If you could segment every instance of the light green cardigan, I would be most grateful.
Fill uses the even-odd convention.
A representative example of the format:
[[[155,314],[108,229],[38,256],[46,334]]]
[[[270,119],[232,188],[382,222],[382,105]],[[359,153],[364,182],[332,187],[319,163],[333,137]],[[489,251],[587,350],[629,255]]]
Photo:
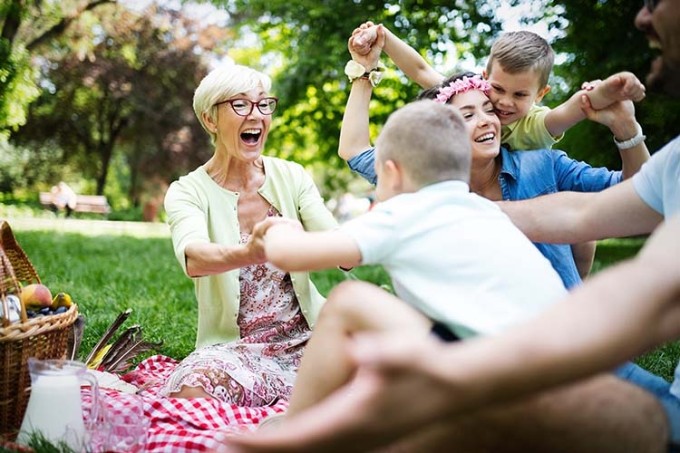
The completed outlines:
[[[213,181],[202,166],[171,184],[165,196],[165,209],[167,213],[175,255],[186,274],[185,248],[192,243],[216,243],[234,245],[239,244],[240,230],[237,215],[237,205],[239,194],[226,190]],[[301,165],[276,158],[263,156],[266,180],[258,192],[285,217],[298,219],[308,231],[328,230],[338,225],[326,207],[312,179]],[[239,268],[219,274],[194,278],[196,296],[198,303],[198,323],[196,347],[234,341],[240,337],[237,322],[240,301]],[[321,307],[325,300],[311,281],[307,272],[293,272],[290,277],[302,311],[310,327],[314,325]]]

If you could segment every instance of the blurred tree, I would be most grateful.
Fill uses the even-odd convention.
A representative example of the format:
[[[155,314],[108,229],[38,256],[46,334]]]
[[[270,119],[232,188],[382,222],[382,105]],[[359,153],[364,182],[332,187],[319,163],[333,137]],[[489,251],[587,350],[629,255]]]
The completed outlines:
[[[26,122],[26,108],[39,94],[34,71],[31,62],[31,55],[52,39],[62,34],[70,24],[86,11],[92,10],[103,4],[113,3],[117,0],[101,0],[48,2],[44,3],[40,0],[3,0],[0,4],[0,137],[6,137],[10,130],[15,130]]]
[[[45,54],[41,67],[43,92],[31,109],[28,124],[12,137],[14,142],[39,144],[48,141],[56,141],[63,151],[61,159],[78,167],[85,177],[96,180],[96,193],[103,193],[114,152],[119,150],[125,154],[129,170],[128,196],[136,205],[144,188],[142,182],[157,177],[172,178],[203,161],[210,147],[205,134],[195,120],[191,106],[193,90],[206,71],[194,39],[198,25],[169,10],[155,10],[141,16],[115,4],[85,16],[59,39],[53,41],[50,52]],[[211,42],[224,38],[225,32],[219,32]]]

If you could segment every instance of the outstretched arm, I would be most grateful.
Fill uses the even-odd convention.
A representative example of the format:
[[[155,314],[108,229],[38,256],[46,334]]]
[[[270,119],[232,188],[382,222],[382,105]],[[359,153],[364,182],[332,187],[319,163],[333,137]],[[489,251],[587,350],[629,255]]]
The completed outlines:
[[[361,254],[355,241],[338,229],[329,231],[317,232],[305,232],[301,227],[287,223],[277,223],[269,227],[264,237],[264,249],[268,260],[278,268],[288,272],[326,269],[340,266],[346,269],[361,265]]]
[[[351,84],[351,88],[344,113],[340,133],[338,155],[346,161],[370,147],[369,118],[369,106],[373,88],[369,80],[362,77],[354,80]],[[373,68],[377,66],[385,39],[384,32],[377,30],[376,40],[367,53],[360,54],[355,43],[356,38],[362,29],[356,29],[348,41],[348,48],[353,60],[367,68]]]
[[[603,81],[595,81],[584,83],[582,89],[573,94],[568,100],[556,107],[545,116],[545,126],[552,136],[558,136],[587,117],[582,110],[582,103],[581,96],[588,95],[594,109],[599,110],[607,107],[616,102],[628,100],[639,101],[645,97],[645,86],[630,72],[622,72],[611,76]]]
[[[560,192],[527,200],[498,202],[505,213],[509,215],[514,224],[534,242],[563,243],[575,243],[613,237],[622,237],[650,233],[663,219],[662,215],[651,208],[638,196],[631,179],[599,192],[590,193]]]

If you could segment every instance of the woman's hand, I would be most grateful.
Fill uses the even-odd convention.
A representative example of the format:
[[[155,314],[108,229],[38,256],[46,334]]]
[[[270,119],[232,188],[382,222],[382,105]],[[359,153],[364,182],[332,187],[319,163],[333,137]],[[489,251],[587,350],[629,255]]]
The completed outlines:
[[[385,31],[382,25],[376,25],[371,22],[365,22],[355,29],[348,41],[348,48],[353,60],[362,65],[369,71],[377,67],[380,56],[385,43]]]
[[[304,230],[301,224],[298,220],[282,217],[267,217],[266,219],[255,224],[249,241],[245,245],[248,255],[252,257],[255,264],[260,264],[267,261],[265,250],[265,237],[268,230],[274,226],[285,226],[300,230]]]

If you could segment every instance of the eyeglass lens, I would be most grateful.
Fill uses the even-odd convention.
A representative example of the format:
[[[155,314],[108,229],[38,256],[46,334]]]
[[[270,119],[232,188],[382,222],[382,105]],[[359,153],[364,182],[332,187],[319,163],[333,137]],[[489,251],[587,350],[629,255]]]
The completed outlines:
[[[277,104],[277,98],[265,98],[255,102],[245,99],[238,99],[227,101],[238,115],[243,116],[247,116],[251,114],[255,106],[263,115],[270,115],[275,111]]]

